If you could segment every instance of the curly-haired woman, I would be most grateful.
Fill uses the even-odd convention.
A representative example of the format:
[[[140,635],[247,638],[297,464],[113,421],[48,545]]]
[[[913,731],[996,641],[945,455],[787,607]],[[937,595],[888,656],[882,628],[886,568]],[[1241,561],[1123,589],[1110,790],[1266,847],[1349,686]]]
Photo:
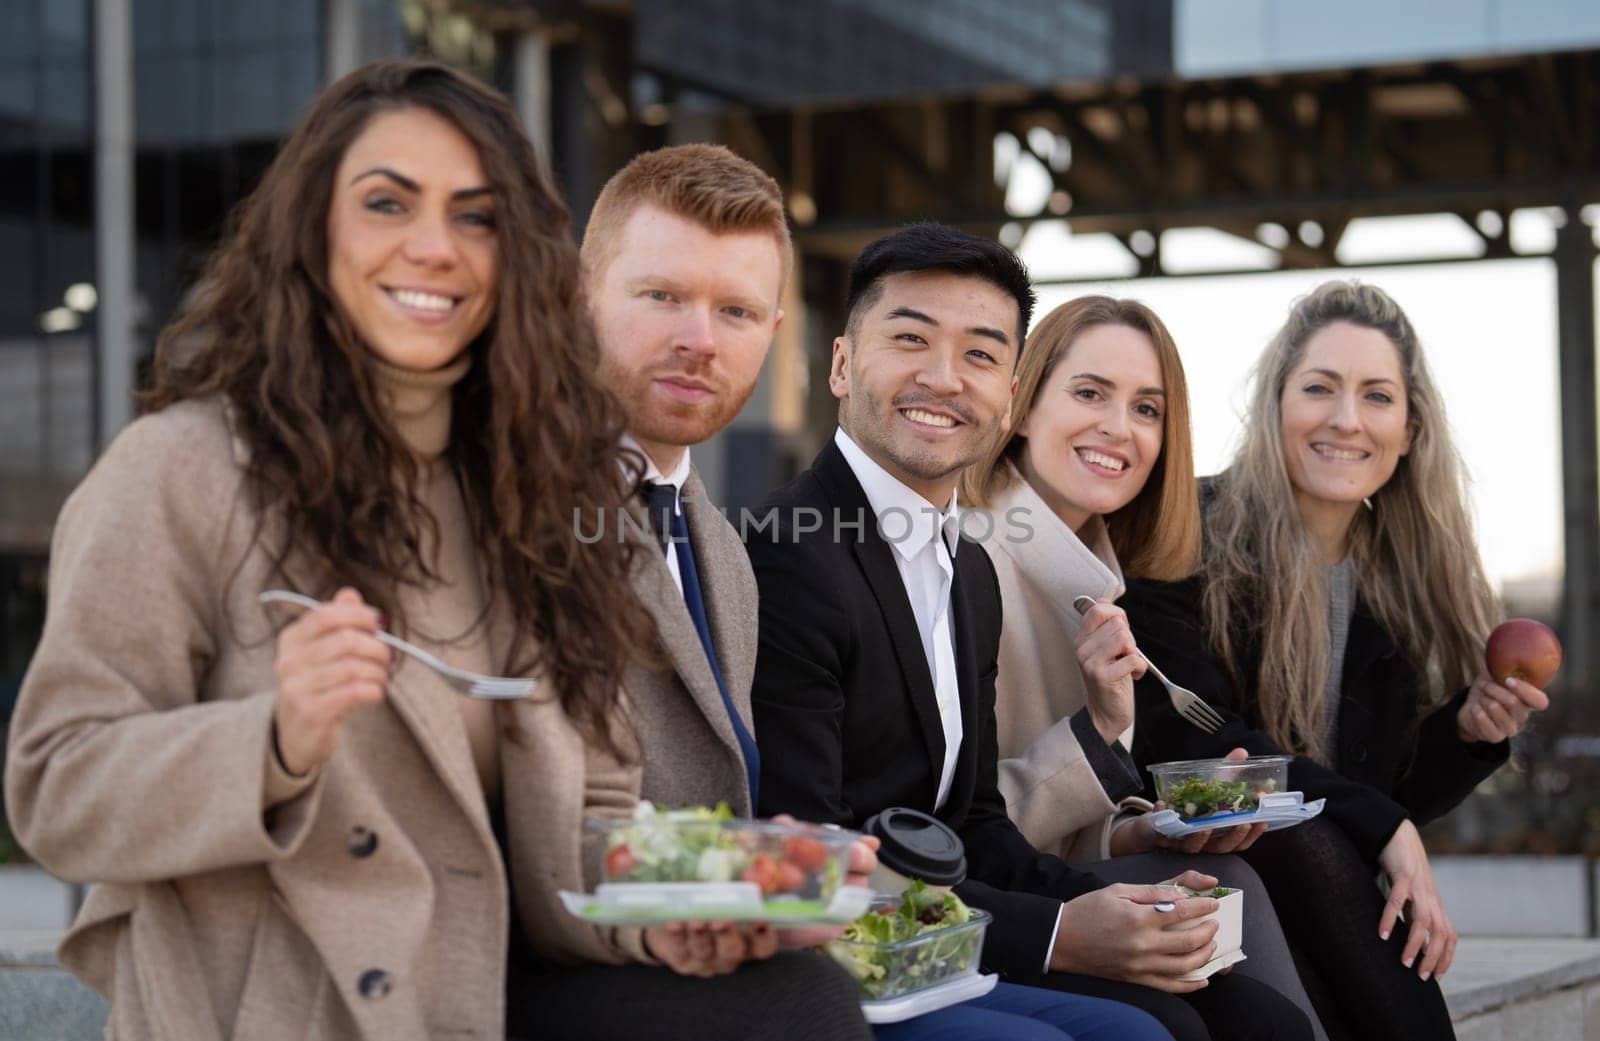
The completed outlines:
[[[1146,762],[1220,755],[1238,744],[1254,753],[1291,752],[1290,786],[1327,803],[1322,818],[1264,837],[1245,855],[1267,884],[1330,1037],[1423,1039],[1453,1036],[1437,979],[1450,965],[1457,937],[1439,897],[1416,826],[1447,813],[1507,759],[1508,739],[1547,701],[1544,693],[1521,681],[1496,684],[1482,672],[1483,643],[1496,610],[1471,531],[1463,468],[1450,439],[1444,408],[1411,323],[1393,299],[1369,284],[1330,281],[1300,300],[1260,360],[1240,452],[1206,492],[1204,544],[1199,575],[1180,583],[1134,582],[1123,602],[1140,648],[1176,682],[1190,688],[1230,718],[1220,732],[1210,736],[1180,720],[1159,684],[1140,683],[1135,756]],[[1381,870],[1391,881],[1387,898],[1372,881]]]
[[[613,721],[622,677],[649,624],[626,591],[629,560],[620,543],[579,544],[571,511],[620,509],[620,408],[596,381],[597,349],[583,309],[568,216],[503,97],[440,65],[389,61],[357,70],[320,96],[241,210],[183,314],[160,338],[147,414],[119,434],[63,509],[55,534],[47,623],[12,722],[6,796],[21,843],[54,874],[96,884],[61,949],[62,962],[112,1001],[110,1035],[126,1039],[503,1037],[503,989],[512,903],[496,833],[541,832],[576,878],[581,807],[630,806],[638,778],[607,753],[627,740]],[[392,656],[374,632],[393,629],[463,669],[537,679],[535,699],[497,704],[465,698],[416,661]],[[257,594],[281,586],[324,602],[307,613],[262,608]],[[593,946],[604,938],[575,922],[537,922]],[[530,763],[540,783],[500,784]]]

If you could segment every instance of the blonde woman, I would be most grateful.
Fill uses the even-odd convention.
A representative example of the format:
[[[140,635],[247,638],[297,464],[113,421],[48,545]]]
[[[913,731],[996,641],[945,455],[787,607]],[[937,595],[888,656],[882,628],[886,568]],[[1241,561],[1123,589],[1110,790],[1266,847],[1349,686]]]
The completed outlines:
[[[1253,957],[1240,973],[1255,976],[1311,1012],[1261,884],[1247,865],[1233,857],[1194,858],[1193,854],[1242,852],[1260,836],[1265,826],[1220,829],[1174,845],[1150,828],[1140,769],[1130,755],[1135,710],[1134,683],[1146,671],[1123,610],[1111,602],[1122,594],[1124,576],[1178,579],[1193,572],[1199,561],[1201,533],[1184,372],[1172,337],[1157,314],[1138,302],[1090,295],[1060,305],[1033,327],[1017,365],[1016,427],[963,475],[964,532],[983,541],[995,568],[1005,610],[995,687],[999,783],[1009,815],[1033,845],[1078,863],[1091,862],[1094,874],[1115,881],[1157,881],[1194,868],[1256,893],[1244,940]],[[1073,603],[1083,595],[1100,601],[1081,616]]]
[[[1259,363],[1243,441],[1235,461],[1206,492],[1205,545],[1199,576],[1181,583],[1135,582],[1124,602],[1139,643],[1175,682],[1188,686],[1231,718],[1221,732],[1209,736],[1181,721],[1159,689],[1140,688],[1138,754],[1153,761],[1218,755],[1237,745],[1256,753],[1293,752],[1290,785],[1328,802],[1321,820],[1263,838],[1249,856],[1271,890],[1286,929],[1315,970],[1307,980],[1331,1035],[1370,1038],[1448,1038],[1453,1034],[1436,978],[1449,968],[1457,937],[1438,895],[1416,826],[1447,813],[1507,758],[1508,740],[1547,699],[1526,683],[1495,684],[1482,674],[1483,642],[1496,609],[1474,542],[1464,492],[1465,476],[1414,329],[1398,305],[1378,288],[1353,282],[1330,282],[1298,301]],[[1391,881],[1387,900],[1371,882],[1380,869]]]

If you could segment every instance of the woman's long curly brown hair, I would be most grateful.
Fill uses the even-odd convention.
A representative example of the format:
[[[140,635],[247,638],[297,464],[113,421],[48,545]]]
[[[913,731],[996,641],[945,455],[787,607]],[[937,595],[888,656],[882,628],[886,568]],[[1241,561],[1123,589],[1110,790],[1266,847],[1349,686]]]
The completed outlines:
[[[474,363],[455,388],[448,456],[459,476],[483,576],[516,625],[510,669],[542,671],[573,718],[615,749],[609,721],[631,656],[650,646],[648,618],[629,588],[630,549],[617,540],[580,543],[572,517],[617,515],[626,494],[617,457],[625,415],[598,379],[599,353],[586,310],[569,216],[504,97],[444,65],[390,60],[360,68],[326,89],[286,142],[260,184],[235,212],[231,231],[209,262],[188,307],[160,336],[147,406],[154,410],[191,397],[220,396],[229,403],[233,427],[249,448],[248,479],[257,502],[285,522],[278,560],[306,561],[326,584],[319,595],[350,584],[403,625],[395,593],[399,576],[431,576],[421,551],[423,530],[438,525],[419,497],[420,470],[384,406],[367,349],[337,303],[329,281],[327,219],[336,171],[348,147],[376,114],[407,108],[426,109],[446,119],[471,141],[494,193],[500,273],[493,319],[469,349]]]

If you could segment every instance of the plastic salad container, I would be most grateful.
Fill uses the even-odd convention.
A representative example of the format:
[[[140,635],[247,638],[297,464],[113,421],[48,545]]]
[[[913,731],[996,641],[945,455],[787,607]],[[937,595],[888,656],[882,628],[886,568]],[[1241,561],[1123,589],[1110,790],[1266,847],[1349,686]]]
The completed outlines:
[[[985,931],[992,916],[979,909],[969,909],[953,894],[925,886],[916,880],[898,897],[880,896],[868,912],[848,927],[843,938],[830,941],[825,948],[858,982],[866,1002],[884,1001],[977,974]]]
[[[732,914],[742,907],[780,922],[783,918],[814,919],[825,914],[846,875],[850,847],[857,836],[854,832],[808,824],[789,824],[735,818],[728,807],[661,810],[642,802],[631,819],[612,821],[589,820],[585,827],[604,838],[603,881],[597,893],[634,891],[640,906],[685,910],[692,907],[707,914],[724,905]]]
[[[1213,897],[1219,901],[1217,910],[1209,914],[1169,926],[1172,930],[1185,930],[1195,928],[1208,921],[1217,921],[1218,930],[1213,939],[1216,949],[1213,958],[1204,965],[1177,978],[1184,980],[1198,980],[1207,978],[1222,968],[1245,959],[1242,950],[1242,912],[1243,890],[1219,886],[1209,890],[1195,890],[1180,886],[1169,886],[1176,898],[1201,897]]]
[[[1159,798],[1185,821],[1225,814],[1254,812],[1262,795],[1287,791],[1289,755],[1253,756],[1245,759],[1211,759],[1171,762],[1149,766]]]

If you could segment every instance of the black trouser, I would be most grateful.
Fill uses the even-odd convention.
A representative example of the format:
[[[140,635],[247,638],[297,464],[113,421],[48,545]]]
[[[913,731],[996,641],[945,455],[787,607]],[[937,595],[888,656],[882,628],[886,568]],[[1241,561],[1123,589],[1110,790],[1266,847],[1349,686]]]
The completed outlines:
[[[1212,976],[1206,988],[1183,995],[1174,995],[1133,984],[1099,978],[1052,972],[1041,978],[1039,985],[1057,990],[1115,1000],[1140,1008],[1156,1017],[1177,1041],[1309,1041],[1313,1036],[1308,1018],[1292,1002],[1261,982],[1234,973]]]
[[[1331,1041],[1453,1041],[1455,1035],[1437,978],[1424,981],[1400,960],[1409,933],[1406,924],[1398,921],[1387,942],[1378,938],[1378,922],[1386,900],[1374,882],[1374,873],[1339,826],[1325,817],[1263,836],[1243,857],[1254,867],[1267,887],[1301,970],[1301,976]]]
[[[528,1041],[657,1041],[870,1041],[871,1031],[861,1015],[859,990],[853,979],[826,956],[809,952],[782,952],[768,960],[746,964],[731,974],[709,979],[681,976],[666,968],[640,965],[560,967],[511,964],[507,978],[507,1033],[510,1038]]]

